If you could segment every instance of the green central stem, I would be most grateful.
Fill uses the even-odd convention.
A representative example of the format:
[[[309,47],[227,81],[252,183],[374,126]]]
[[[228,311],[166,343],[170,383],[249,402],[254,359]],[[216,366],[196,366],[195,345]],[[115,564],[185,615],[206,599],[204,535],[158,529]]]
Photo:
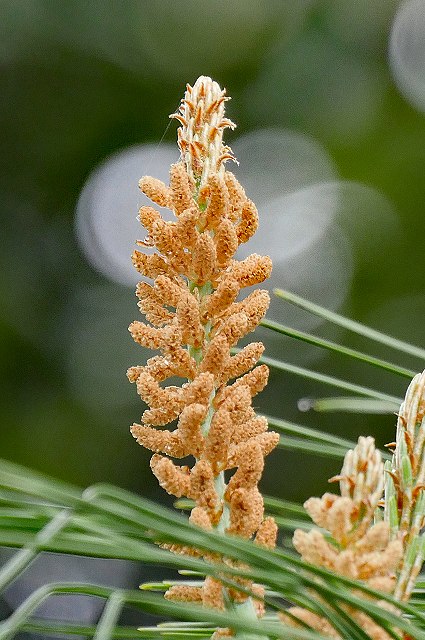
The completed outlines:
[[[216,490],[222,510],[222,515],[215,529],[224,535],[229,523],[229,510],[224,497],[227,486],[225,482],[224,473],[222,470],[215,478],[215,486]],[[205,344],[209,345],[211,338],[212,324],[209,320],[204,326],[205,343],[202,347],[196,348],[189,345],[189,353],[195,360],[198,365],[203,361]],[[201,426],[201,430],[204,437],[208,436],[211,424],[215,411],[214,405],[215,389],[211,393],[209,401],[209,405],[207,414]],[[200,302],[214,291],[212,283],[208,282],[201,286],[192,280],[188,283],[190,292],[194,293],[197,289]]]
[[[222,508],[222,513],[219,521],[215,528],[218,533],[225,535],[229,524],[230,512],[225,497],[227,486],[225,482],[224,471],[222,471],[217,474],[214,481],[215,487],[219,502]],[[235,603],[229,597],[225,588],[225,604],[227,610],[236,612],[243,617],[253,620],[258,620],[251,596],[242,604]],[[188,280],[189,292],[194,293],[196,288],[199,294],[200,302],[214,291],[212,283],[208,282],[200,287],[196,282]],[[215,388],[210,396],[208,412],[204,421],[201,426],[201,430],[204,437],[208,435],[211,424],[215,411],[213,403],[215,396]],[[204,356],[203,347],[197,348],[189,346],[189,352],[199,366],[202,361]],[[199,203],[200,179],[196,179],[196,192],[194,195],[194,199],[201,212],[205,211],[206,207],[206,203]],[[233,637],[242,640],[269,640],[263,636],[248,635],[243,633],[238,633]],[[205,342],[207,346],[211,339],[212,324],[209,320],[204,326]]]
[[[225,535],[229,524],[230,513],[228,505],[225,499],[225,493],[227,488],[223,470],[215,476],[214,482],[215,488],[222,511],[221,516],[215,528],[218,533]],[[248,598],[244,603],[236,603],[231,600],[225,589],[225,598],[226,610],[236,612],[242,617],[252,620],[258,620],[255,610],[252,598]],[[201,430],[204,437],[207,437],[210,429],[211,423],[215,413],[214,400],[216,394],[214,389],[211,394],[209,401],[209,405],[207,414],[201,426]],[[196,282],[189,281],[188,285],[191,293],[198,291],[200,302],[214,291],[211,282],[207,282],[203,286],[199,286]],[[199,366],[204,357],[204,350],[203,346],[196,348],[190,345],[188,348],[190,354]],[[266,636],[257,636],[243,633],[237,633],[233,638],[240,640],[267,640]],[[210,342],[212,325],[210,320],[204,326],[205,342],[206,346]]]

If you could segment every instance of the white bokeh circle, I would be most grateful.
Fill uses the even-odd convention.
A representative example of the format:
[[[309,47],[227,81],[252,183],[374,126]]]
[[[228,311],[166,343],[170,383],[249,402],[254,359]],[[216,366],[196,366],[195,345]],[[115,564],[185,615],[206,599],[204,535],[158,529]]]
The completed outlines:
[[[131,147],[118,152],[108,158],[89,176],[78,201],[76,217],[76,233],[79,244],[88,261],[107,278],[121,284],[132,286],[141,278],[134,269],[130,259],[136,241],[145,234],[137,219],[138,208],[143,204],[152,204],[137,188],[140,175],[149,174],[167,182],[170,163],[177,161],[178,154],[174,145],[164,144],[160,146],[146,144]],[[331,160],[321,145],[307,135],[284,130],[259,130],[236,140],[235,150],[240,156],[242,168],[235,168],[247,191],[259,205],[267,200],[276,199],[318,181],[335,179],[335,172]],[[311,233],[304,234],[302,227],[307,225],[301,217],[302,211],[295,212],[293,203],[286,227],[286,237],[294,242],[296,236],[301,242],[301,246],[286,242],[286,251],[297,252],[316,236],[316,223],[308,224]],[[318,220],[322,215],[307,206],[306,217],[315,216]],[[308,192],[296,199],[301,208],[305,207]],[[262,232],[273,235],[272,227],[263,225]],[[170,212],[164,209],[160,211],[166,219],[170,217]],[[269,208],[278,207],[280,202],[276,201]]]
[[[411,104],[421,111],[425,111],[425,0],[408,0],[401,4],[395,16],[392,27],[389,44],[389,53],[390,63],[395,82],[403,95]]]
[[[235,168],[229,167],[237,176],[251,198],[256,202],[257,206],[274,197],[290,193],[314,183],[333,180],[338,176],[331,158],[322,145],[313,138],[300,132],[284,129],[273,128],[256,130],[241,136],[231,146],[241,165]]]
[[[135,285],[140,278],[132,265],[130,257],[135,247],[136,240],[142,238],[146,233],[137,219],[138,209],[143,205],[152,204],[139,190],[138,183],[141,176],[148,174],[167,181],[170,164],[179,159],[175,145],[161,144],[161,146],[146,144],[130,147],[111,156],[92,172],[83,188],[77,205],[76,220],[76,233],[79,244],[89,262],[108,279],[124,285]],[[166,210],[161,210],[165,218],[171,214]]]

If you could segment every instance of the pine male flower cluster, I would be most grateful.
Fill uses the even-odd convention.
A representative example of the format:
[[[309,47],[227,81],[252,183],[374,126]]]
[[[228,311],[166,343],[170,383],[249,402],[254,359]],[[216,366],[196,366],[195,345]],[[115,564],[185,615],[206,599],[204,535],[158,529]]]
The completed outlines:
[[[311,564],[328,569],[345,577],[362,581],[372,588],[385,593],[393,593],[396,582],[396,571],[402,557],[403,547],[400,539],[391,540],[389,524],[382,520],[374,522],[374,517],[382,497],[384,486],[384,465],[371,437],[360,437],[356,448],[347,452],[340,475],[330,479],[340,483],[340,496],[328,493],[319,498],[310,498],[304,505],[315,524],[325,532],[315,528],[308,532],[297,530],[294,535],[293,544],[304,560]],[[293,618],[285,616],[285,620],[290,623],[298,620],[329,637],[341,638],[328,620],[310,611],[294,606],[289,611]],[[349,613],[373,640],[389,640],[390,636],[364,613],[351,609]],[[385,607],[386,602],[378,601],[379,605]]]
[[[140,221],[147,231],[147,237],[138,244],[146,249],[133,252],[133,263],[137,270],[151,282],[140,282],[137,288],[138,304],[148,323],[136,321],[128,327],[136,343],[161,353],[150,358],[145,366],[130,367],[127,375],[148,407],[142,415],[141,423],[132,425],[131,431],[138,443],[152,451],[151,468],[159,483],[170,495],[191,498],[195,503],[189,519],[201,527],[256,540],[260,544],[273,547],[277,530],[273,518],[264,518],[263,499],[258,488],[266,457],[278,443],[278,434],[269,431],[266,419],[255,414],[251,399],[267,385],[268,369],[264,364],[256,366],[264,350],[262,343],[253,341],[233,356],[231,350],[244,336],[255,329],[265,314],[269,304],[269,296],[266,290],[255,290],[243,299],[237,298],[243,289],[263,282],[270,274],[272,267],[270,257],[253,254],[241,262],[233,258],[239,245],[248,241],[258,227],[258,212],[233,174],[225,169],[226,160],[234,159],[230,148],[222,144],[223,130],[236,126],[224,116],[226,93],[208,77],[200,77],[192,88],[188,85],[178,113],[172,115],[182,124],[177,133],[182,160],[171,166],[169,186],[151,176],[140,179],[140,188],[154,204],[171,209],[175,218],[172,222],[165,221],[154,207],[144,205],[139,212]],[[165,596],[172,599],[198,601],[217,608],[224,608],[223,589],[220,582],[209,576],[202,587],[172,587]],[[235,591],[227,595],[235,602],[243,602],[247,596]],[[181,385],[163,385],[169,378],[181,378]],[[178,465],[173,460],[189,457],[189,465]],[[174,545],[173,550],[202,555],[194,549],[177,549]],[[177,420],[174,430],[162,428]],[[233,474],[226,484],[224,473]]]
[[[415,376],[410,384],[398,415],[396,441],[387,446],[394,448],[393,460],[383,465],[380,454],[375,448],[373,439],[360,437],[356,448],[346,454],[341,474],[331,479],[340,481],[340,496],[327,493],[321,498],[310,498],[304,505],[313,521],[327,533],[315,528],[308,532],[297,530],[294,535],[294,545],[304,560],[314,565],[327,568],[342,576],[359,580],[379,592],[391,594],[397,602],[408,602],[414,588],[416,579],[423,565],[425,550],[423,531],[425,524],[425,372]],[[297,620],[333,638],[341,638],[328,620],[308,610],[293,606],[283,618],[290,624],[296,624]],[[373,640],[389,640],[391,636],[365,614],[350,608],[349,613]],[[385,608],[389,604],[379,600],[375,602]]]

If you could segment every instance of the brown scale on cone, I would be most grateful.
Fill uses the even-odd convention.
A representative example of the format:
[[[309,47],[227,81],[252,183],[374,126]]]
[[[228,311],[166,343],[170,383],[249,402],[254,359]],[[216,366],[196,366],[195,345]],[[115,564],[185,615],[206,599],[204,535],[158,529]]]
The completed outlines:
[[[155,207],[143,206],[138,215],[146,236],[132,256],[135,268],[152,282],[141,282],[137,288],[140,309],[148,322],[134,321],[129,329],[134,340],[143,347],[161,352],[148,360],[146,366],[131,366],[127,375],[148,407],[143,413],[141,423],[132,425],[131,431],[138,443],[153,452],[151,467],[161,486],[171,495],[190,498],[196,502],[190,520],[198,526],[250,539],[265,547],[273,547],[276,539],[276,527],[272,518],[264,518],[263,500],[258,485],[264,466],[264,459],[278,443],[278,435],[267,431],[267,421],[255,414],[251,399],[267,385],[268,370],[265,365],[256,366],[264,350],[262,343],[255,342],[246,346],[236,355],[231,356],[230,350],[242,338],[257,327],[269,306],[269,296],[266,290],[255,291],[239,302],[235,302],[243,288],[263,283],[271,273],[271,258],[254,254],[242,261],[234,259],[238,245],[248,241],[258,228],[258,213],[234,175],[226,170],[226,161],[234,159],[230,148],[223,144],[223,130],[236,126],[224,116],[226,93],[208,77],[200,77],[186,92],[175,118],[182,124],[177,133],[182,160],[171,167],[169,186],[152,177],[143,177],[138,185],[154,204],[169,208],[175,216],[173,222],[165,221]],[[167,598],[183,601],[197,601],[216,608],[223,608],[226,598],[242,603],[248,597],[233,589],[223,596],[225,588],[219,580],[209,577],[201,589],[173,587],[167,592]],[[176,545],[163,545],[177,552],[196,554],[196,550]],[[171,458],[189,457],[188,466],[178,466]],[[177,377],[184,379],[178,386],[167,385],[167,380]],[[224,475],[226,469],[235,470],[227,486]],[[175,419],[178,425],[171,431],[163,428]],[[257,599],[253,605],[261,615],[263,606]],[[253,583],[243,580],[243,587],[250,589]],[[208,559],[225,560],[198,552]],[[150,256],[143,252],[143,247],[149,247]],[[262,587],[254,586],[260,595]]]

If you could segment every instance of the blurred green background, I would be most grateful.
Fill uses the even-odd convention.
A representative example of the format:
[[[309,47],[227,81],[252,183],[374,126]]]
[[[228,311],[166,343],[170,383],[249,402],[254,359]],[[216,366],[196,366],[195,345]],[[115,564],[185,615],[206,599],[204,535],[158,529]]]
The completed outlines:
[[[396,38],[390,64],[388,52],[391,32],[405,6],[394,0],[265,0],[256,3],[251,0],[115,0],[25,0],[0,2],[0,138],[2,165],[0,184],[1,230],[0,277],[0,315],[1,455],[83,486],[102,479],[165,501],[149,471],[148,454],[130,437],[128,426],[139,419],[143,406],[125,376],[126,367],[142,362],[144,355],[131,341],[126,326],[138,316],[132,282],[120,284],[92,266],[106,250],[97,236],[89,253],[90,234],[78,244],[74,222],[78,199],[91,173],[112,154],[133,145],[154,143],[152,160],[139,173],[154,171],[162,152],[175,140],[175,123],[168,127],[168,114],[175,110],[187,83],[202,74],[214,77],[232,96],[228,114],[239,126],[227,139],[241,159],[241,179],[246,171],[250,196],[256,201],[255,185],[277,174],[258,206],[281,264],[273,282],[330,305],[347,315],[420,345],[424,339],[423,214],[425,199],[425,121],[423,113],[424,61],[421,48],[405,51],[403,39]],[[373,433],[380,445],[393,439],[394,416],[299,413],[298,399],[333,395],[334,391],[289,375],[273,375],[268,390],[256,401],[258,410],[351,437]],[[328,475],[337,471],[340,464],[283,452],[273,453],[263,483],[264,491],[300,501],[325,489]],[[333,222],[323,226],[311,252],[308,245],[286,262],[288,233],[274,231],[272,214],[266,224],[270,202],[283,190],[293,218],[287,218],[284,206],[275,216],[290,230],[300,201],[299,189],[323,182],[328,186],[320,190],[323,212],[334,207]],[[401,396],[407,381],[286,341],[280,346],[272,342],[269,351],[293,361]],[[310,326],[318,335],[329,335],[357,348],[366,348],[366,342],[323,325]],[[307,213],[301,205],[298,238],[306,238],[314,227],[315,189]],[[412,10],[401,26],[422,28],[423,2],[408,3]],[[308,320],[279,303],[278,318],[309,328]],[[140,203],[135,196],[127,210],[115,211],[116,235],[120,233],[120,219],[135,218]],[[373,346],[369,350],[418,369],[422,365]],[[266,128],[268,143],[256,154],[255,135]],[[95,192],[86,214],[108,205]],[[315,152],[300,164],[298,152],[302,141]],[[291,173],[292,187],[280,183],[282,166]],[[104,184],[121,198],[123,182]],[[326,280],[327,298],[315,283]],[[338,258],[328,261],[328,245]],[[274,151],[273,140],[284,142]]]

